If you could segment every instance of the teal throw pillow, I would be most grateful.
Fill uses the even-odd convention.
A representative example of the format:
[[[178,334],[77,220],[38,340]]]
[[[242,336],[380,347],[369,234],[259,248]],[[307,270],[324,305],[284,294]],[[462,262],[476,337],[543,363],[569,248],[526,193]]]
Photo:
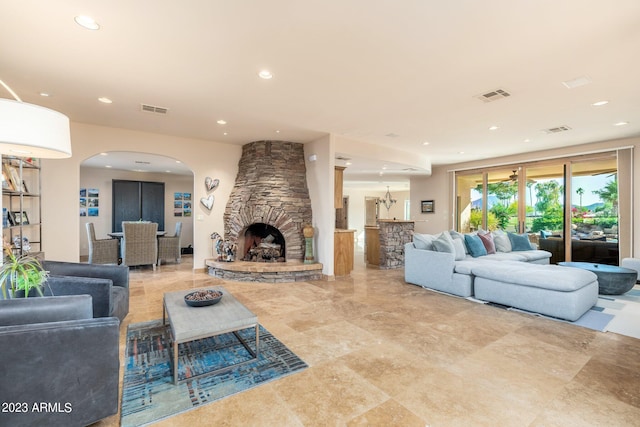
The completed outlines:
[[[512,251],[527,251],[533,249],[531,245],[528,237],[526,234],[522,234],[508,233],[508,236],[512,247]]]
[[[472,257],[477,257],[487,255],[486,249],[481,239],[477,235],[469,234],[465,234],[465,242],[468,249]]]

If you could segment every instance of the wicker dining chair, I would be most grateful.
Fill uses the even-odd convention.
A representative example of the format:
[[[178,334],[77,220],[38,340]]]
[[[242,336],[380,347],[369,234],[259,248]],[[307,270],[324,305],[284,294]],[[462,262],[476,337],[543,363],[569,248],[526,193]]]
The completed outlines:
[[[89,254],[88,263],[93,264],[118,264],[118,239],[108,238],[110,239],[96,239],[94,224],[90,222],[86,224],[89,247]]]
[[[123,236],[121,246],[121,250],[122,264],[129,266],[146,265],[152,265],[155,271],[158,256],[157,223],[143,222],[128,222],[122,221]]]
[[[182,222],[176,222],[175,233],[173,236],[160,236],[158,239],[158,265],[161,265],[161,260],[175,260],[176,263],[180,263],[181,259],[180,237],[181,237]]]

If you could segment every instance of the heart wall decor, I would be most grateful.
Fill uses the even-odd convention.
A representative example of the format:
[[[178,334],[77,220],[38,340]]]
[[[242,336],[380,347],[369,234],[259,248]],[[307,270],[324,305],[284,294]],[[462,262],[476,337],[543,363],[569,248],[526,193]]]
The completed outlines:
[[[200,200],[201,203],[209,210],[211,210],[213,206],[214,202],[215,199],[213,194],[212,194],[207,197],[202,197]]]
[[[220,179],[213,179],[210,177],[206,177],[205,182],[205,186],[208,192],[215,190],[218,186],[220,181],[218,180]]]

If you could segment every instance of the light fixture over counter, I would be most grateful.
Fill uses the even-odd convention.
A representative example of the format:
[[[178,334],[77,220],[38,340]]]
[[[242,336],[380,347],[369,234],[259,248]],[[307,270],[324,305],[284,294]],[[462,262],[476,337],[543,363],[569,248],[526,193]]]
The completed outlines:
[[[389,186],[387,186],[387,191],[384,198],[379,198],[379,202],[383,204],[387,209],[389,211],[392,205],[393,205],[398,201],[395,199],[393,199],[390,193]]]

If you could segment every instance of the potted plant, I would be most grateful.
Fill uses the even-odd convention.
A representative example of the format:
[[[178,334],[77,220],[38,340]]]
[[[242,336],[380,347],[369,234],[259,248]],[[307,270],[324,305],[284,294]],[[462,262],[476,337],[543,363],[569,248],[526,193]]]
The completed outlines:
[[[42,287],[48,276],[48,272],[43,269],[39,261],[35,258],[29,255],[16,256],[8,245],[4,249],[7,255],[0,269],[0,287],[2,290],[2,297],[5,299],[12,297],[25,297],[38,295],[43,296]]]

